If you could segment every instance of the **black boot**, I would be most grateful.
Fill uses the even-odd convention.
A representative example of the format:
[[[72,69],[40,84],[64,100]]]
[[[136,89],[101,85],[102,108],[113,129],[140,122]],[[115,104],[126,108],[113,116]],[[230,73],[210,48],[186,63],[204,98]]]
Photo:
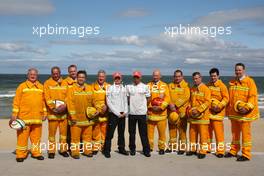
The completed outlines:
[[[177,153],[178,155],[182,155],[186,152],[184,151],[182,151],[180,149]]]
[[[241,156],[237,158],[237,161],[249,161],[251,159],[248,159],[248,158],[244,156]]]
[[[171,153],[173,151],[171,149],[167,149],[166,148],[165,153]]]
[[[16,158],[16,161],[19,162],[24,162],[25,158]]]
[[[90,158],[93,157],[93,153],[89,153],[89,154],[82,153],[82,155],[83,155]]]
[[[130,150],[130,155],[132,156],[136,155],[136,151],[134,150]]]
[[[216,154],[216,157],[219,158],[223,158],[225,156],[222,154]]]
[[[39,160],[44,160],[44,157],[43,156],[39,156],[35,157],[36,156],[30,156],[33,158]]]
[[[121,155],[126,155],[126,156],[130,154],[124,149],[119,149],[118,153],[123,154]]]
[[[197,155],[198,159],[204,159],[206,156],[206,154],[200,154],[200,153]]]
[[[229,158],[236,157],[236,156],[228,152],[228,154],[227,152],[224,156],[225,158]]]
[[[69,157],[69,154],[66,152],[60,152],[58,153],[64,157]]]
[[[189,156],[196,155],[196,152],[191,151],[187,151],[189,152],[186,152],[186,156]]]
[[[165,153],[166,152],[162,149],[160,150],[159,151],[159,155],[164,155]]]
[[[105,157],[106,158],[111,158],[111,156],[110,152],[105,152],[104,150],[103,154]]]
[[[93,153],[92,151],[93,155],[97,155],[98,151],[93,151]]]
[[[143,152],[144,156],[148,157],[152,157],[151,156],[150,152]]]
[[[54,159],[55,157],[55,153],[48,153],[48,158],[50,159]]]

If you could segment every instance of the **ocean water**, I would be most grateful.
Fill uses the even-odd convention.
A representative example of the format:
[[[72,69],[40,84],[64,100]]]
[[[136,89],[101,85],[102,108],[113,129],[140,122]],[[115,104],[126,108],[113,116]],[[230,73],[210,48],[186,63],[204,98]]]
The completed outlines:
[[[12,106],[13,96],[14,98],[16,88],[21,82],[25,81],[26,77],[26,75],[9,74],[0,74],[0,118],[6,118],[10,117]],[[253,77],[257,85],[259,94],[258,101],[260,110],[262,115],[264,111],[264,77]],[[132,81],[132,77],[127,75],[126,74],[123,78],[124,85],[125,84],[130,84]],[[90,83],[94,82],[96,79],[96,75],[88,75],[88,79],[87,82]],[[163,76],[162,79],[163,81],[168,83],[172,81],[172,76]],[[143,82],[147,83],[152,79],[151,75],[145,75],[147,76],[143,76]],[[41,75],[40,74],[39,79],[42,83],[47,79],[48,79],[49,75]],[[232,79],[232,77],[224,76],[225,77],[221,77],[222,81],[227,84],[230,79]],[[192,80],[191,76],[186,76],[185,79],[188,82],[192,85]],[[112,83],[112,79],[110,75],[107,78],[107,82]],[[209,77],[203,77],[203,81],[206,83],[209,79]]]

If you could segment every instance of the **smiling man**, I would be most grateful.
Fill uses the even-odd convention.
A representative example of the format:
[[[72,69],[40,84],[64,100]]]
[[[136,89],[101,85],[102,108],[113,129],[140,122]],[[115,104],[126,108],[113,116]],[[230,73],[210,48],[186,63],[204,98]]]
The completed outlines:
[[[93,90],[94,102],[96,108],[98,109],[99,113],[98,117],[94,123],[95,123],[93,127],[93,154],[97,154],[99,152],[98,151],[102,150],[104,145],[106,134],[107,127],[108,115],[107,109],[108,109],[106,102],[106,92],[107,88],[111,85],[106,82],[106,72],[103,70],[99,70],[97,74],[97,81],[92,84],[91,86]]]
[[[118,125],[118,152],[121,154],[125,155],[129,155],[127,151],[125,149],[125,139],[124,135],[125,129],[125,119],[128,113],[128,109],[127,94],[126,89],[122,84],[122,76],[120,72],[114,72],[113,75],[114,84],[109,87],[108,88],[106,94],[106,101],[109,108],[109,114],[108,125],[105,143],[104,146],[103,153],[106,158],[110,158],[112,156],[110,155],[111,149],[111,142],[116,128]]]
[[[77,83],[77,66],[73,64],[71,65],[69,65],[68,68],[68,77],[63,80],[67,83],[67,89],[71,88],[71,87]],[[67,128],[67,143],[69,147],[71,144],[71,137],[70,126],[68,123]],[[68,115],[67,113],[68,118],[67,119],[71,118],[70,117],[69,113]],[[68,151],[70,151],[70,148],[68,148]]]
[[[170,111],[169,118],[169,134],[170,138],[169,143],[169,150],[166,151],[168,152],[172,152],[178,148],[178,155],[182,155],[185,153],[186,147],[184,149],[184,145],[185,147],[187,143],[186,133],[187,129],[187,121],[186,110],[189,105],[190,95],[190,89],[188,83],[184,80],[183,73],[181,70],[175,70],[173,78],[173,82],[169,84],[169,89],[171,100],[169,107]],[[170,118],[173,112],[179,113],[178,114],[178,120],[176,120],[176,122],[172,121]],[[178,133],[179,131],[179,135],[177,135]],[[178,138],[177,140],[177,136],[179,136]]]
[[[142,75],[140,71],[136,71],[134,72],[133,73],[133,84],[132,84],[127,87],[127,91],[129,99],[129,141],[130,155],[133,155],[132,156],[136,154],[136,146],[135,142],[136,128],[137,122],[138,124],[139,133],[141,140],[141,141],[143,148],[143,153],[146,157],[150,157],[150,148],[147,133],[147,121],[146,123],[147,118],[146,113],[147,115],[147,101],[150,97],[150,92],[148,86],[141,82],[142,76]]]
[[[208,126],[210,122],[209,119],[209,108],[211,100],[211,94],[209,89],[202,81],[202,77],[200,73],[198,72],[194,72],[192,76],[194,85],[191,89],[191,97],[190,102],[191,108],[188,113],[189,118],[188,120],[190,124],[189,136],[191,148],[191,150],[185,154],[189,156],[193,155],[197,153],[197,155],[198,159],[202,159],[205,158],[208,150]],[[198,135],[199,137],[199,145],[197,144],[196,144],[198,140]],[[200,148],[194,147],[198,145],[199,147]]]
[[[17,162],[23,162],[27,158],[28,152],[28,139],[30,138],[32,144],[31,153],[32,158],[36,158],[38,160],[45,160],[41,153],[40,147],[40,143],[42,130],[42,121],[46,119],[47,112],[44,99],[44,95],[43,86],[38,80],[38,70],[34,68],[29,68],[27,75],[27,80],[19,85],[16,92],[13,103],[13,110],[12,117],[9,123],[10,124],[17,119],[20,119],[24,121],[26,125],[25,128],[18,130],[17,135],[16,158]]]
[[[159,152],[160,156],[165,154],[166,140],[167,117],[167,106],[169,105],[170,101],[170,96],[168,87],[166,83],[162,81],[161,80],[161,74],[160,70],[156,69],[154,69],[152,77],[152,81],[148,83],[149,89],[150,87],[150,92],[151,96],[148,103],[148,119],[147,123],[148,127],[148,137],[150,145],[151,150],[153,151],[154,145],[154,132],[156,127],[157,127],[159,136],[158,143]]]
[[[224,83],[220,80],[219,71],[217,68],[213,68],[209,71],[210,77],[210,81],[207,85],[211,92],[211,102],[209,114],[210,121],[209,128],[209,139],[211,144],[212,144],[213,137],[213,133],[215,135],[216,143],[216,155],[219,159],[223,157],[225,153],[224,134],[224,125],[223,120],[225,116],[226,108],[227,105],[229,101],[229,95],[228,90]]]
[[[77,74],[77,83],[70,88],[67,94],[67,100],[68,110],[70,115],[71,135],[71,156],[75,159],[80,159],[80,138],[82,138],[83,155],[87,157],[93,157],[92,148],[92,126],[93,124],[92,119],[96,117],[100,113],[96,112],[91,116],[86,115],[86,109],[89,107],[93,107],[94,103],[93,98],[93,91],[91,86],[86,84],[87,75],[85,70],[80,70]]]
[[[242,132],[242,156],[238,157],[236,161],[247,161],[251,159],[251,150],[252,146],[251,135],[251,122],[259,118],[258,100],[257,99],[258,96],[256,84],[252,78],[246,75],[245,70],[245,65],[242,63],[237,63],[235,66],[235,72],[236,78],[230,81],[229,84],[230,102],[227,111],[228,116],[231,121],[232,139],[231,150],[224,156],[228,158],[231,157],[236,157],[238,152],[240,151],[240,136]]]
[[[49,142],[48,158],[53,159],[55,156],[56,146],[56,142],[55,138],[57,130],[58,128],[59,130],[59,143],[60,141],[59,150],[59,154],[60,154],[65,157],[69,157],[67,150],[68,148],[66,140],[67,136],[67,113],[66,108],[67,110],[66,103],[67,83],[62,79],[61,75],[61,71],[59,67],[56,66],[51,68],[51,77],[47,80],[45,81],[44,86],[44,94],[48,112],[49,138],[48,136]],[[58,100],[64,103],[57,107],[56,103]]]
[[[71,87],[75,84],[76,84],[77,80],[77,66],[75,65],[72,65],[68,66],[68,77],[63,80],[66,81],[69,89]]]

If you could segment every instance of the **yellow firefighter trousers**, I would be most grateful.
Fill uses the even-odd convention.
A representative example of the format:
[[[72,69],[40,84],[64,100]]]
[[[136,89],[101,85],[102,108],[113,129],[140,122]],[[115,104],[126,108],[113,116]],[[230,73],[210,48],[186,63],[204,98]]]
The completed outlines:
[[[98,122],[100,123],[96,123],[93,127],[92,137],[93,141],[93,151],[97,151],[102,150],[102,148],[104,145],[105,138],[106,136],[107,122]]]
[[[224,134],[224,125],[222,120],[212,120],[211,118],[209,126],[209,147],[210,149],[215,146],[216,148],[216,154],[223,154],[225,153]],[[213,145],[213,134],[215,135],[216,143],[216,145]]]
[[[92,130],[93,126],[78,126],[74,125],[72,126],[71,127],[71,155],[74,156],[79,156],[80,154],[80,139],[82,136],[82,143],[83,147],[82,147],[84,154],[88,154],[92,153]]]
[[[191,151],[196,152],[194,151],[198,151],[201,154],[207,154],[208,148],[209,150],[208,141],[208,124],[190,124],[190,128],[189,133]],[[199,145],[198,142],[198,134],[200,139]]]
[[[170,138],[169,143],[170,150],[174,151],[178,149],[179,150],[185,151],[186,149],[186,139],[187,123],[187,119],[185,118],[181,118],[177,124],[170,124],[169,122],[169,134]],[[179,131],[179,140],[177,140],[177,134]]]
[[[237,154],[240,150],[240,135],[242,132],[242,155],[249,159],[251,159],[251,149],[252,145],[251,138],[251,122],[244,122],[235,120],[231,120],[231,124],[232,138],[231,148],[230,153],[234,155],[238,155]]]
[[[26,125],[25,129],[17,131],[17,139],[16,154],[16,158],[26,158],[28,153],[28,138],[30,138],[31,144],[31,152],[32,156],[37,157],[42,155],[41,152],[40,144],[42,129],[42,125],[40,124],[36,124],[34,125]]]
[[[55,135],[56,137],[57,128],[59,128],[59,148],[60,152],[66,152],[68,149],[68,145],[66,141],[67,137],[67,119],[63,119],[65,120],[49,120],[48,124],[49,128],[49,138],[48,136],[49,142],[49,148],[48,152],[51,153],[55,153],[56,149],[56,142]]]
[[[149,141],[150,145],[150,149],[153,150],[154,146],[154,135],[155,127],[157,126],[159,137],[158,146],[159,150],[165,150],[166,136],[167,119],[159,121],[152,121],[148,120],[147,122],[148,136]]]

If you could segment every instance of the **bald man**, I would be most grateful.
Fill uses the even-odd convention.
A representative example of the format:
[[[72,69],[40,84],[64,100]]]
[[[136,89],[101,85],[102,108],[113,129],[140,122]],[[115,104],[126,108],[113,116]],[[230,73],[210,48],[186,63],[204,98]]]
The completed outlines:
[[[150,82],[148,84],[150,91],[151,96],[148,102],[148,119],[147,123],[148,129],[148,137],[150,145],[151,151],[153,151],[154,145],[154,135],[155,127],[157,127],[159,136],[158,146],[160,155],[164,155],[165,153],[166,132],[167,120],[167,107],[170,101],[169,89],[168,88],[167,84],[161,81],[161,75],[160,70],[157,69],[153,71],[153,80]],[[160,103],[155,103],[153,102],[159,99],[160,99]]]

